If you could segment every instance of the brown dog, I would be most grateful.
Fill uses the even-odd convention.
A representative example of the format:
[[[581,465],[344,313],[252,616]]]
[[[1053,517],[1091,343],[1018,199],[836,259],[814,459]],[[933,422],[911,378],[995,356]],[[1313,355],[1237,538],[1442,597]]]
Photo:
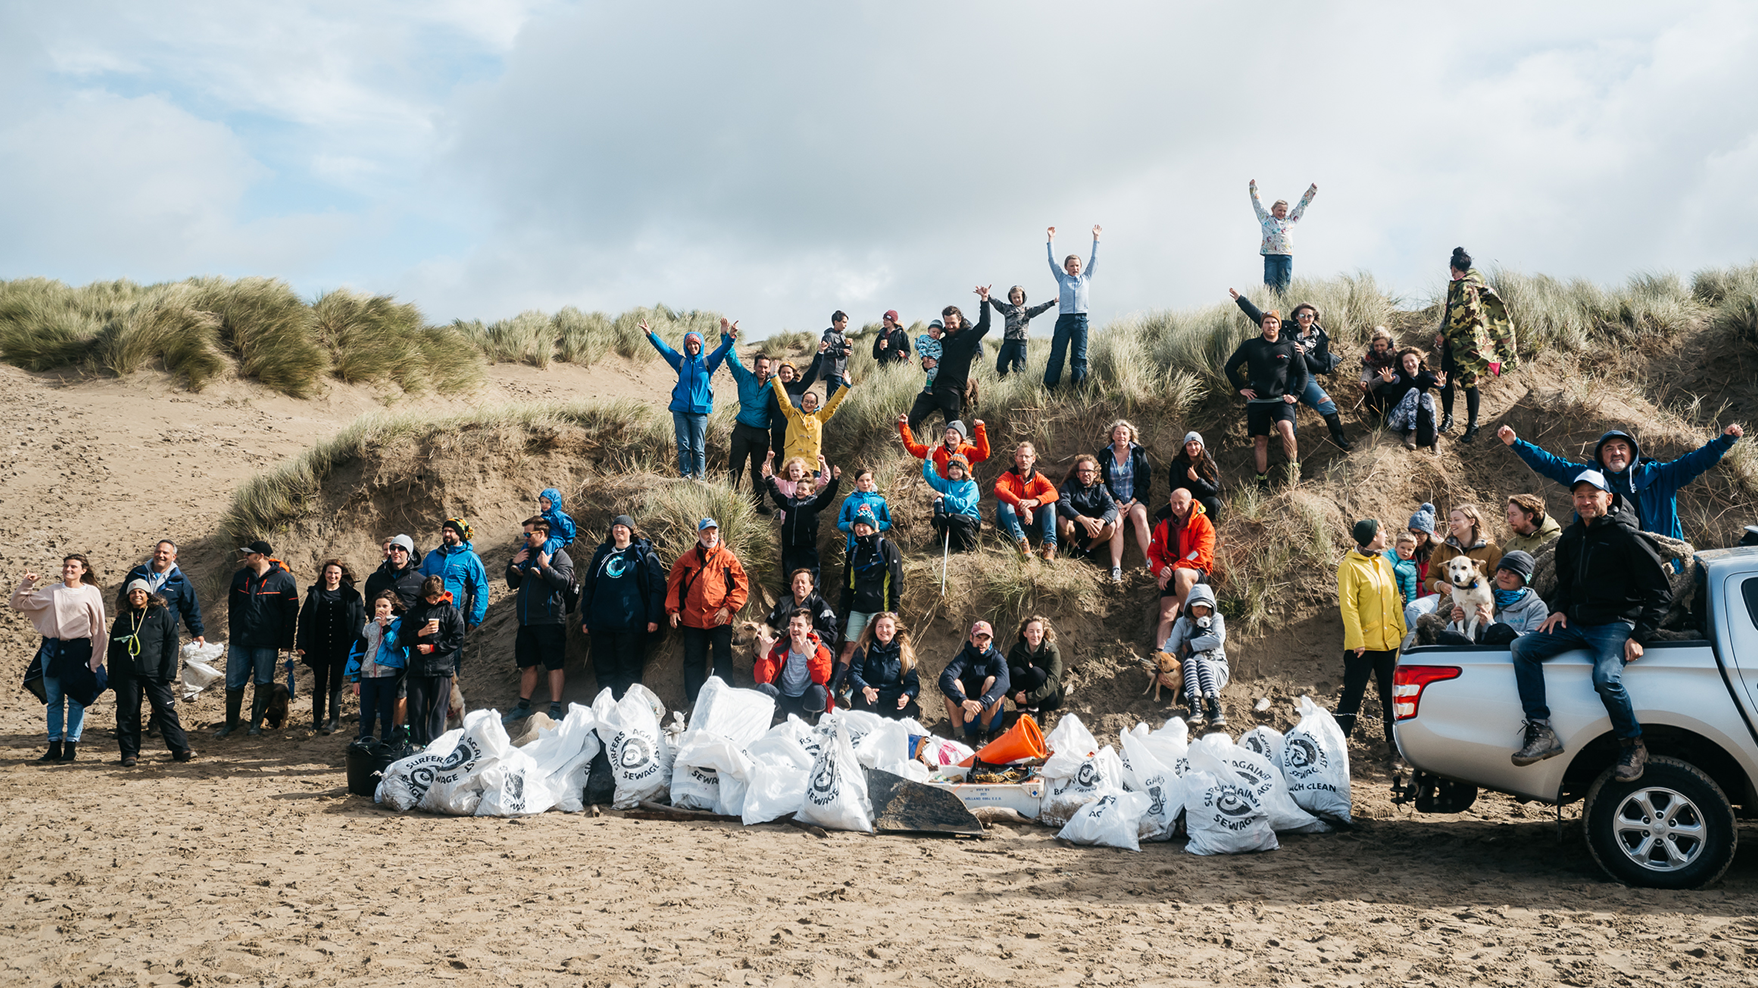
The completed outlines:
[[[1154,693],[1154,702],[1160,702],[1160,691],[1162,687],[1173,690],[1175,697],[1182,684],[1182,667],[1180,661],[1174,656],[1164,651],[1158,651],[1150,658],[1143,658],[1141,662],[1150,675],[1150,683],[1144,690],[1144,695],[1151,689]]]
[[[273,684],[264,713],[265,720],[270,728],[279,730],[287,720],[290,696],[285,684],[277,682]]]

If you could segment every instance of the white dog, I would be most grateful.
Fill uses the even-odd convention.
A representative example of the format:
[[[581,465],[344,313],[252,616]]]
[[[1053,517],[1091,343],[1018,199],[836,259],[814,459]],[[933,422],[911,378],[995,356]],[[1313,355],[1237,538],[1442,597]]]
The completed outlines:
[[[1463,609],[1465,619],[1449,623],[1447,630],[1461,634],[1475,643],[1480,629],[1493,622],[1494,600],[1492,585],[1484,562],[1464,556],[1456,556],[1447,560],[1443,566],[1444,575],[1452,588],[1450,593],[1453,605]],[[1491,616],[1488,620],[1482,619],[1485,612]]]

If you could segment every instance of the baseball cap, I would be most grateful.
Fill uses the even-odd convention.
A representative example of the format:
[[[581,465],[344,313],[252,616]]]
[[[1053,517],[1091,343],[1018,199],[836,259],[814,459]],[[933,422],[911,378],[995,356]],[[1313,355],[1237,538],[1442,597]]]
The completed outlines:
[[[698,532],[711,528],[719,528],[718,524],[716,520],[710,517],[704,517],[698,521]]]
[[[1598,489],[1610,493],[1611,489],[1604,475],[1600,471],[1591,469],[1583,469],[1570,484],[1571,489],[1582,482],[1588,483]]]
[[[243,547],[240,547],[237,551],[248,554],[252,553],[266,555],[272,555],[272,548],[268,542],[261,540],[257,540]]]
[[[992,639],[994,637],[991,625],[986,621],[978,620],[972,626],[970,634],[973,637],[979,634],[986,635]]]

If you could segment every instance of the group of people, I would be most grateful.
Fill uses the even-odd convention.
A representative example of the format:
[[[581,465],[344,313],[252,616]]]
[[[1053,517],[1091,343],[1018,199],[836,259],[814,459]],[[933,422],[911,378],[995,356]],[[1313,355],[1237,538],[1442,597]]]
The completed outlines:
[[[1564,751],[1549,719],[1542,663],[1567,651],[1586,650],[1594,657],[1592,679],[1621,745],[1615,776],[1624,782],[1641,778],[1648,755],[1621,672],[1654,640],[1671,597],[1671,584],[1654,535],[1683,539],[1677,511],[1677,491],[1716,463],[1744,433],[1735,423],[1700,448],[1670,462],[1643,458],[1635,438],[1623,429],[1605,432],[1587,463],[1572,462],[1520,439],[1510,425],[1499,428],[1496,435],[1536,472],[1567,488],[1574,517],[1565,525],[1550,515],[1543,497],[1529,492],[1507,497],[1504,514],[1510,535],[1497,544],[1480,507],[1458,504],[1448,511],[1444,538],[1436,531],[1436,506],[1424,502],[1395,536],[1375,518],[1356,521],[1351,534],[1354,545],[1337,570],[1339,604],[1344,627],[1344,688],[1336,717],[1347,734],[1353,729],[1369,678],[1377,679],[1384,729],[1396,772],[1399,768],[1395,737],[1393,672],[1400,652],[1416,643],[1416,625],[1426,615],[1443,615],[1448,622],[1435,638],[1441,645],[1493,645],[1509,647],[1525,718],[1522,746],[1510,756],[1515,766],[1526,766]],[[1546,599],[1530,586],[1539,552],[1554,542],[1555,589]]]

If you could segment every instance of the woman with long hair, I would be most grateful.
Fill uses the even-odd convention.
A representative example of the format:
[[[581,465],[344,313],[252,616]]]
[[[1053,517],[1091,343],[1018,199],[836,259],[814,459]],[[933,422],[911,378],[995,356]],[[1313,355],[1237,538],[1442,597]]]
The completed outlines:
[[[1059,709],[1064,697],[1063,679],[1064,667],[1056,641],[1056,633],[1049,619],[1034,613],[1020,622],[1016,644],[1010,649],[1007,659],[1011,692],[1009,696],[1018,712],[1032,714]]]
[[[1200,433],[1191,430],[1184,438],[1179,451],[1169,466],[1169,493],[1182,488],[1189,491],[1193,499],[1202,504],[1211,522],[1218,523],[1219,516],[1221,485],[1218,466]],[[1167,514],[1163,504],[1156,516],[1161,521]]]
[[[110,632],[110,683],[116,694],[116,723],[121,765],[126,768],[137,765],[141,741],[140,710],[143,694],[151,705],[153,719],[176,762],[189,761],[193,757],[174,705],[172,686],[178,667],[178,615],[168,607],[165,598],[152,593],[148,581],[138,577],[126,585],[122,607]]]
[[[1145,505],[1149,502],[1152,487],[1151,464],[1145,449],[1139,442],[1139,431],[1127,419],[1117,419],[1106,432],[1110,441],[1099,458],[1102,479],[1119,510],[1120,522],[1111,538],[1111,580],[1122,582],[1121,560],[1127,535],[1132,529],[1145,564],[1152,528]]]
[[[296,649],[303,663],[312,670],[314,678],[312,693],[312,729],[327,736],[338,729],[339,711],[345,671],[350,654],[360,637],[365,618],[364,600],[355,587],[355,576],[341,559],[332,558],[321,563],[317,582],[309,587],[298,618]],[[329,718],[325,721],[326,699],[329,706]]]
[[[1442,321],[1434,341],[1442,353],[1441,371],[1450,379],[1441,389],[1443,419],[1438,431],[1447,432],[1453,426],[1454,386],[1465,389],[1468,421],[1460,442],[1473,443],[1478,431],[1480,377],[1486,374],[1495,376],[1515,360],[1515,334],[1504,302],[1474,267],[1471,256],[1461,247],[1454,248],[1449,260],[1450,277]]]
[[[95,674],[103,665],[107,642],[105,609],[98,578],[84,554],[74,553],[64,556],[60,583],[37,588],[38,574],[27,571],[11,598],[11,606],[27,615],[42,640],[25,677],[26,684],[47,706],[48,751],[37,761],[48,763],[74,760],[83,729],[85,708],[101,694]]]
[[[920,690],[915,654],[908,631],[895,611],[883,611],[873,616],[862,631],[851,660],[849,675],[852,709],[869,711],[892,719],[919,718],[920,711],[917,699]]]

